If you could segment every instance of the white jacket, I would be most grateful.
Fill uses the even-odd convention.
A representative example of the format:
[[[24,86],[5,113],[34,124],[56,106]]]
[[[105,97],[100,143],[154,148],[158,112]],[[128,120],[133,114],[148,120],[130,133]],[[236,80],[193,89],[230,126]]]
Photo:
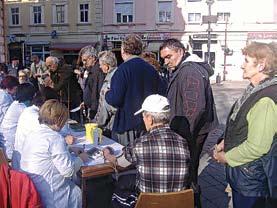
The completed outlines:
[[[24,109],[26,108],[26,105],[23,103],[19,103],[18,101],[14,101],[10,106],[7,111],[5,115],[1,124],[0,131],[1,132],[0,137],[1,142],[3,145],[5,149],[7,157],[10,159],[12,158],[12,152],[13,154],[15,135],[16,131],[19,117]]]
[[[70,178],[74,173],[74,166],[76,161],[73,160],[66,146],[64,138],[58,133],[43,124],[33,131],[26,137],[22,148],[20,164],[21,169],[29,175],[34,183],[41,197],[43,203],[45,207],[54,208],[69,208],[81,207],[81,203],[82,201],[80,188],[71,181]]]
[[[25,139],[30,133],[36,129],[38,129],[40,125],[38,120],[39,114],[38,116],[39,109],[37,106],[33,105],[32,106],[25,108],[19,118],[15,136],[14,147],[14,151],[12,157],[12,167],[15,169],[19,170],[20,168],[20,157],[22,150],[23,144]]]
[[[13,101],[13,98],[12,97],[6,90],[0,89],[0,124],[1,124],[5,114],[9,107]]]

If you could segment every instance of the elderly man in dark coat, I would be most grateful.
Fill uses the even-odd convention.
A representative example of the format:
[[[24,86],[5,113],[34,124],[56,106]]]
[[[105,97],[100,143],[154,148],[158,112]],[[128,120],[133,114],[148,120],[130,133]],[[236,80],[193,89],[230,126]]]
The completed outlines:
[[[75,75],[74,74],[72,67],[66,64],[59,62],[58,58],[53,56],[49,56],[46,60],[46,65],[50,72],[50,82],[46,78],[45,83],[45,85],[48,86],[52,87],[60,96],[61,101],[66,104],[69,110],[73,109],[79,106],[81,102],[82,98],[82,91],[80,86]],[[71,114],[71,118],[75,120],[80,121],[80,116],[78,111],[77,113],[73,113]]]

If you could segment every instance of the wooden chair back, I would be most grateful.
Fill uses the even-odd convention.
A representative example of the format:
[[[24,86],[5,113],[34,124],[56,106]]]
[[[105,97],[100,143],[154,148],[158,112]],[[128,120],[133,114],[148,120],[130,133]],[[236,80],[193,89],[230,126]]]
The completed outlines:
[[[194,208],[194,197],[193,190],[191,189],[181,191],[177,192],[163,193],[142,193],[140,194],[135,208],[170,208],[168,207],[175,208]]]
[[[7,164],[8,164],[8,158],[6,156],[4,149],[0,147],[0,164],[4,164],[2,163]]]

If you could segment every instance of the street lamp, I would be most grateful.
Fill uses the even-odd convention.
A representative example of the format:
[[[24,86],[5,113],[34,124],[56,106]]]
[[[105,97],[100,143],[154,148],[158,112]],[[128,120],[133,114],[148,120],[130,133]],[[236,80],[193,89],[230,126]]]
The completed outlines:
[[[227,29],[228,23],[229,18],[227,17],[225,21],[226,21],[225,24],[225,33],[224,48],[223,47],[224,53],[224,61],[223,76],[223,81],[226,81],[227,67],[227,63],[226,59],[228,55],[229,56],[233,55],[233,50],[230,49],[227,45],[227,31],[228,33]]]
[[[212,31],[211,27],[211,23],[216,23],[217,21],[217,16],[215,15],[211,15],[211,7],[214,2],[214,0],[206,0],[206,2],[208,6],[208,15],[203,15],[202,20],[202,21],[204,24],[208,24],[208,28],[207,30],[208,34],[207,53],[207,61],[210,65],[211,60],[210,59],[210,54],[211,38],[211,31]]]
[[[229,51],[229,48],[227,46],[227,29],[228,19],[227,17],[225,24],[225,33],[224,48],[224,62],[223,77],[223,81],[226,81],[226,72],[227,74],[226,66],[227,62],[226,61],[227,55]]]

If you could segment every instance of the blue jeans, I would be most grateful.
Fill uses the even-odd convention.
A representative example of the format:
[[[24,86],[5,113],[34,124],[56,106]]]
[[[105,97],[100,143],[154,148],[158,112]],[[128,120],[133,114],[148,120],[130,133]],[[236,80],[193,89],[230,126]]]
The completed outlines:
[[[232,192],[233,204],[233,208],[262,208],[266,207],[266,198],[264,197],[252,197],[244,196],[233,190]]]

